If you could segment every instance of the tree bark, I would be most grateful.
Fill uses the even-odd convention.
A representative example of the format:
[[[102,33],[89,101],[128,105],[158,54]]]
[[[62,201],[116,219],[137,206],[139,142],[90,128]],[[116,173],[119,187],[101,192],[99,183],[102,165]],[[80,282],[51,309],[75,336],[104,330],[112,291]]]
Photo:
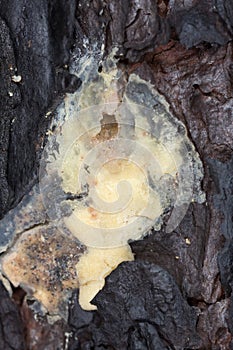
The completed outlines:
[[[46,140],[46,131],[55,109],[66,93],[75,91],[81,83],[78,78],[69,72],[69,66],[76,60],[80,60],[87,51],[100,52],[104,43],[104,58],[117,46],[116,56],[119,65],[128,75],[135,73],[152,84],[166,99],[171,107],[173,114],[185,124],[190,138],[199,154],[204,166],[203,188],[207,197],[206,204],[192,203],[185,217],[176,230],[166,235],[163,229],[131,245],[137,263],[123,263],[106,280],[106,285],[96,298],[99,311],[87,312],[82,310],[77,301],[77,292],[73,294],[68,323],[60,321],[51,326],[44,318],[36,322],[20,289],[15,290],[10,298],[2,285],[0,291],[1,298],[0,313],[0,349],[154,349],[203,349],[226,350],[232,348],[233,311],[232,307],[233,267],[233,66],[232,58],[233,4],[230,0],[199,1],[161,0],[92,0],[43,0],[37,3],[31,0],[2,0],[0,4],[0,103],[1,107],[0,124],[0,218],[19,203],[24,195],[38,182],[38,171],[40,156]],[[140,276],[142,283],[140,289],[131,276]],[[16,83],[14,76],[19,77],[20,81]],[[153,296],[149,291],[153,287]],[[156,310],[155,316],[151,310]]]

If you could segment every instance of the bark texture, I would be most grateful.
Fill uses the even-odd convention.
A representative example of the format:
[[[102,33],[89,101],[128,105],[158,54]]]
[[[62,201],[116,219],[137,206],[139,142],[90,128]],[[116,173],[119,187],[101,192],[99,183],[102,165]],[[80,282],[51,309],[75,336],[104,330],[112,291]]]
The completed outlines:
[[[35,320],[28,305],[23,302],[16,302],[19,291],[15,292],[13,302],[2,285],[0,289],[0,349],[63,349],[67,343],[70,350],[81,349],[204,349],[225,350],[233,348],[232,340],[233,324],[233,138],[233,44],[233,4],[231,0],[186,0],[107,0],[45,0],[37,2],[30,0],[14,0],[10,2],[1,0],[0,8],[0,217],[17,204],[37,180],[39,159],[50,117],[46,113],[53,110],[65,92],[72,92],[80,85],[79,79],[69,73],[66,66],[79,59],[89,50],[100,50],[104,42],[106,56],[115,46],[120,67],[129,74],[135,73],[151,82],[170,104],[174,115],[186,125],[190,137],[201,157],[205,171],[203,186],[208,200],[203,204],[191,204],[186,216],[174,232],[167,234],[162,230],[130,245],[137,259],[134,263],[124,263],[106,279],[106,287],[94,298],[99,311],[87,312],[80,309],[76,292],[72,299],[68,324],[60,321],[51,326],[44,320]],[[14,75],[23,77],[18,84],[11,79]]]

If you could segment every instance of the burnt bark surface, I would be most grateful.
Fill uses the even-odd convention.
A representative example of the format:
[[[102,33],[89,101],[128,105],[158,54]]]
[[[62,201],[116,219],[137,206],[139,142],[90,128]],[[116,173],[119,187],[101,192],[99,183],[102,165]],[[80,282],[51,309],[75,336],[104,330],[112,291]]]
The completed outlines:
[[[36,4],[32,1],[21,1],[0,1],[0,26],[1,38],[0,42],[1,62],[1,130],[0,143],[1,151],[0,216],[13,205],[17,203],[36,177],[38,166],[38,157],[40,153],[40,148],[43,144],[44,131],[48,125],[49,118],[45,117],[49,107],[56,102],[60,93],[70,88],[70,82],[74,85],[73,76],[69,78],[68,74],[63,67],[68,61],[70,48],[73,36],[74,16],[76,5],[75,1],[42,1]],[[18,84],[11,80],[13,75],[20,76],[22,80]]]
[[[24,327],[22,323],[19,311],[17,306],[11,299],[8,293],[5,289],[1,282],[0,284],[0,297],[1,295],[0,302],[0,349],[11,350],[22,350],[26,349],[26,346],[24,336]]]
[[[233,314],[232,300],[233,276],[233,135],[233,64],[232,60],[233,4],[231,0],[189,1],[172,0],[106,1],[44,0],[38,3],[20,0],[8,2],[0,0],[0,99],[1,108],[0,127],[0,217],[19,201],[37,179],[39,158],[49,120],[46,114],[59,100],[64,92],[75,90],[80,82],[66,70],[65,65],[92,49],[100,50],[104,42],[106,55],[116,46],[116,55],[122,68],[129,74],[134,73],[151,82],[168,101],[174,114],[186,125],[189,135],[200,155],[205,171],[203,187],[207,195],[207,202],[203,204],[192,204],[182,222],[174,232],[167,234],[162,230],[140,241],[130,244],[137,260],[133,263],[124,263],[107,278],[105,287],[94,300],[98,307],[97,312],[86,312],[80,309],[75,293],[71,304],[68,325],[61,321],[52,328],[47,324],[51,338],[39,324],[31,323],[20,305],[27,336],[24,336],[17,308],[1,286],[0,332],[2,332],[0,349],[24,349],[24,338],[29,349],[65,349],[65,337],[56,335],[72,330],[68,349],[205,349],[226,350],[232,348]],[[37,345],[33,344],[32,329],[36,331],[39,339]],[[23,78],[18,84],[11,80],[14,74]]]

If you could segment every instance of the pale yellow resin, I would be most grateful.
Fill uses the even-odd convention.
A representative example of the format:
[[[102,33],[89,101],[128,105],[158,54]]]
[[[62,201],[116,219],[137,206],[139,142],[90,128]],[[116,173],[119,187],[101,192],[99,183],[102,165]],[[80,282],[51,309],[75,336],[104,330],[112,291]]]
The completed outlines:
[[[89,302],[95,297],[95,296],[103,287],[105,283],[105,277],[109,275],[119,264],[125,261],[131,261],[135,259],[129,246],[126,246],[110,249],[88,248],[87,252],[80,259],[80,260],[76,266],[78,279],[80,284],[79,289],[79,302],[82,308],[86,310],[93,310],[97,307]]]

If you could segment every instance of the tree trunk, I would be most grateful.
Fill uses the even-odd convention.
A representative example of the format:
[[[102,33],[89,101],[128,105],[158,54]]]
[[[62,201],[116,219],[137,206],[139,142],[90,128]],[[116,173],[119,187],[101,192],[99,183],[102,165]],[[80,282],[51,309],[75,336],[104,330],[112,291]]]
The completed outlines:
[[[106,280],[105,286],[96,298],[98,311],[87,312],[80,309],[75,291],[70,307],[68,323],[60,320],[51,326],[45,318],[35,319],[31,310],[24,301],[25,292],[20,288],[14,289],[10,298],[2,285],[0,291],[0,349],[34,349],[120,349],[204,349],[225,350],[233,348],[232,340],[233,230],[233,50],[232,42],[233,28],[233,3],[229,0],[198,1],[160,0],[79,0],[44,0],[37,2],[30,0],[1,0],[0,5],[0,103],[1,107],[0,124],[0,218],[19,203],[23,197],[38,181],[38,170],[41,153],[46,140],[46,132],[56,107],[67,92],[72,93],[78,88],[81,82],[69,69],[75,61],[80,61],[87,52],[100,54],[104,46],[103,60],[116,48],[115,54],[119,67],[129,76],[134,73],[150,83],[165,97],[175,117],[183,122],[204,166],[203,188],[206,194],[206,202],[202,204],[192,203],[180,225],[172,233],[164,233],[163,229],[131,244],[137,262],[121,264]],[[152,317],[149,311],[142,317],[145,307],[156,312],[157,318]],[[139,275],[142,283],[139,289],[133,278]],[[151,287],[154,282],[158,289],[151,298]],[[123,303],[126,292],[128,301]]]

